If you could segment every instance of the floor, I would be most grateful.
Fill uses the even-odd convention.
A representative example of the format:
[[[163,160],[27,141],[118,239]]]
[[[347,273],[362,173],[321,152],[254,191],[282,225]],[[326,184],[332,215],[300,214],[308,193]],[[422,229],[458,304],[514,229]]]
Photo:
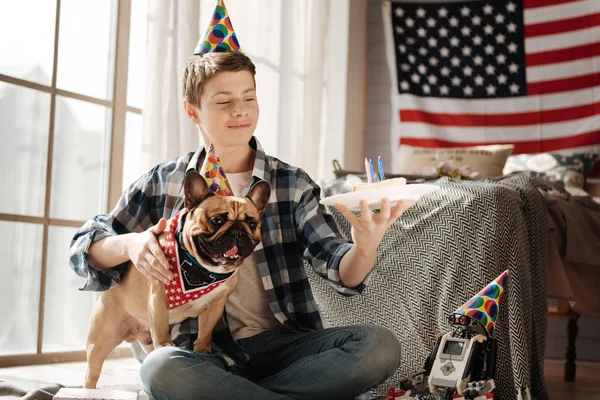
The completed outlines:
[[[600,363],[578,363],[576,382],[563,382],[563,361],[556,360],[545,360],[545,373],[550,399],[589,400],[600,400]],[[33,381],[52,383],[58,382],[67,386],[71,385],[78,386],[82,384],[85,372],[85,362],[69,363],[31,366],[4,368],[0,368],[0,378],[23,384]],[[133,358],[123,358],[106,360],[98,385],[100,387],[113,387],[117,386],[130,389],[137,389],[141,388],[138,376],[139,362]]]

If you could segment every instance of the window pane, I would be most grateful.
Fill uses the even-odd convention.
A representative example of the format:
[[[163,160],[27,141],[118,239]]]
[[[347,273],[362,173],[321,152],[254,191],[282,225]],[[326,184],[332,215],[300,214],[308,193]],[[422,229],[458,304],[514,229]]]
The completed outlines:
[[[113,95],[113,88],[116,27],[117,23],[116,14],[116,1],[97,1],[61,0],[61,8],[57,74],[57,87],[63,89],[102,99],[112,100]]]
[[[147,171],[142,171],[140,167],[141,163],[142,147],[142,129],[143,119],[141,114],[126,112],[126,119],[125,141],[124,150],[124,159],[123,174],[122,189],[123,191],[142,175]]]
[[[42,352],[53,352],[81,350],[85,349],[89,317],[94,303],[99,293],[77,290],[85,284],[85,279],[77,275],[68,265],[68,251],[71,240],[77,229],[73,228],[49,226],[47,270],[46,277],[46,288],[44,306],[44,326]]]
[[[49,86],[51,85],[53,60],[56,11],[56,1],[46,0],[30,0],[26,1],[0,0],[0,38],[0,55],[0,73]]]
[[[143,108],[145,91],[146,59],[147,21],[147,6],[148,0],[132,0],[129,50],[128,73],[127,104],[132,107]]]
[[[111,109],[98,105],[58,96],[56,102],[56,120],[55,125],[50,212],[51,217],[56,218],[78,220],[86,220],[101,212],[106,212],[107,186],[110,156],[110,137]]]
[[[43,216],[46,178],[47,152],[50,106],[50,95],[39,91],[0,82],[0,115],[2,138],[0,149],[0,173],[3,190],[0,199],[0,212],[5,213],[38,216]]]
[[[43,233],[41,225],[0,221],[0,258],[2,262],[4,275],[0,281],[0,302],[3,306],[0,315],[0,355],[15,354],[35,353],[37,349],[37,340],[38,326],[42,237]]]

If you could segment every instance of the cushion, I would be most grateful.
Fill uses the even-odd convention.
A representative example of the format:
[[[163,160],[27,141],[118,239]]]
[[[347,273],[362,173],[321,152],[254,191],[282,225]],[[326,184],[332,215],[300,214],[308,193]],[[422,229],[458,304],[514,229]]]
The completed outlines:
[[[428,148],[405,145],[400,145],[396,166],[396,173],[403,174],[431,175],[436,174],[436,168],[440,162],[453,160],[455,165],[459,167],[468,166],[474,171],[479,172],[481,178],[485,178],[503,175],[503,169],[508,158],[514,149],[514,145],[492,145],[465,147],[449,148]]]
[[[576,153],[569,155],[558,153],[540,153],[536,154],[523,154],[509,157],[503,172],[507,174],[518,172],[531,176],[542,177],[550,181],[562,183],[563,185],[583,189],[588,175],[590,172],[595,161],[599,155],[595,153]]]

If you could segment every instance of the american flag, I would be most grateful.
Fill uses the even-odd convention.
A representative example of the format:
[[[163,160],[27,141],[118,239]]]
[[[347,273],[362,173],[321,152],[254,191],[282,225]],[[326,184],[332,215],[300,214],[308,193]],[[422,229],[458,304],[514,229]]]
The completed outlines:
[[[393,84],[398,86],[392,97],[395,109],[393,139],[395,143],[426,147],[457,147],[490,144],[516,144],[513,154],[581,150],[600,151],[600,0],[505,0],[501,1],[473,1],[427,4],[396,2],[384,3],[384,25],[386,32],[386,45]]]

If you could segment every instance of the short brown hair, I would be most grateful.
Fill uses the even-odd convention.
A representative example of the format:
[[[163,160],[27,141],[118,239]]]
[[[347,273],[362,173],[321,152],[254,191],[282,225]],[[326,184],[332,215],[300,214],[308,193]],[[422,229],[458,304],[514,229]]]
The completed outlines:
[[[226,52],[211,52],[203,55],[195,55],[189,58],[183,70],[182,79],[182,83],[183,99],[188,100],[192,105],[200,106],[200,97],[202,94],[204,86],[215,74],[225,71],[235,72],[242,71],[247,71],[251,73],[254,79],[256,72],[256,67],[249,57],[242,53]]]

